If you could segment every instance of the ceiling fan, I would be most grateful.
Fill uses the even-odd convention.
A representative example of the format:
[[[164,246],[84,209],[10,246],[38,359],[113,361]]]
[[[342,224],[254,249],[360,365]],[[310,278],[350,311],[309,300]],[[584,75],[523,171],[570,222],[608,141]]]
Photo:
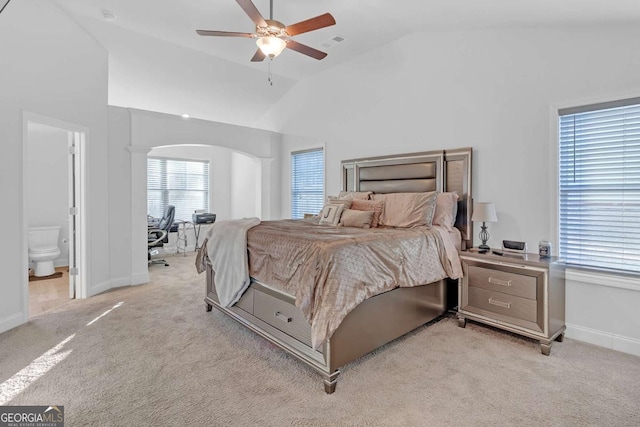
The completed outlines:
[[[263,61],[266,57],[275,58],[286,48],[290,49],[319,60],[327,56],[326,53],[295,41],[290,37],[333,25],[336,23],[332,15],[328,13],[287,26],[280,22],[273,19],[273,0],[270,0],[270,19],[265,20],[251,0],[235,0],[256,25],[255,33],[231,32],[224,31],[196,30],[199,35],[204,36],[243,37],[256,39],[258,49],[250,61],[255,62]]]

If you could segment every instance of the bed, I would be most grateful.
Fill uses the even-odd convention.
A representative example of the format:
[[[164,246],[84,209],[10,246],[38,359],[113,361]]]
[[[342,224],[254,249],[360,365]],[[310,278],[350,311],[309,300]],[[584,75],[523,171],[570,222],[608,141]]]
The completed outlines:
[[[324,292],[326,299],[331,299],[330,304],[344,304],[336,309],[329,307],[328,312],[341,312],[338,319],[322,317],[320,309],[313,310],[314,295],[305,299],[304,291],[298,292],[282,286],[276,272],[270,269],[269,254],[259,257],[259,253],[269,252],[268,241],[276,240],[278,230],[288,230],[285,242],[276,246],[280,253],[306,233],[312,234],[319,229],[312,219],[293,222],[268,221],[250,230],[247,235],[251,277],[250,285],[234,305],[226,307],[221,304],[215,287],[215,274],[209,262],[206,269],[206,307],[209,312],[215,307],[300,360],[321,375],[326,393],[334,393],[341,367],[369,352],[444,314],[457,300],[457,282],[445,277],[431,281],[428,275],[413,275],[413,280],[427,281],[394,288],[371,282],[376,289],[372,296],[361,289],[357,304],[346,309],[342,298],[333,298],[334,290]],[[458,197],[455,225],[457,249],[466,249],[471,243],[471,162],[472,148],[346,160],[341,163],[342,191],[373,192],[377,194],[436,192],[457,192]],[[352,231],[343,228],[335,231],[345,240],[351,240],[361,247],[376,234],[392,240],[397,237],[390,231],[372,229],[368,235],[366,230]],[[429,239],[440,241],[435,235],[436,231],[417,231],[403,230],[404,238],[420,241],[415,235],[422,233]],[[314,286],[304,285],[308,293],[321,293],[315,289],[325,283],[316,279]],[[346,251],[355,251],[343,244],[334,244]],[[334,264],[342,255],[337,255],[326,263]],[[297,281],[304,282],[305,275],[300,275]],[[407,263],[416,262],[402,255]],[[272,258],[278,252],[272,248]]]

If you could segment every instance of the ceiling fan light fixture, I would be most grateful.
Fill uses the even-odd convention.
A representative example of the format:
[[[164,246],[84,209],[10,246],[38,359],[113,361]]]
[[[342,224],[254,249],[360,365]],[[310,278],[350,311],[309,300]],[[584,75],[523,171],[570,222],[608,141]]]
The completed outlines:
[[[274,58],[282,52],[286,46],[286,41],[278,37],[272,36],[265,36],[257,39],[256,43],[259,48],[264,54],[266,56],[270,58]]]

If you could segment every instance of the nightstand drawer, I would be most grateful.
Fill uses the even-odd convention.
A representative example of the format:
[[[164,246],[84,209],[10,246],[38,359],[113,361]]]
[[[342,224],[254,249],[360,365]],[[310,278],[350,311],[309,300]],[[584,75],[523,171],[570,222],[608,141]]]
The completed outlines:
[[[535,323],[537,320],[537,301],[503,293],[483,289],[475,286],[468,289],[468,305],[464,310],[473,311],[473,307],[490,312],[523,320]]]
[[[472,265],[468,265],[469,286],[474,286],[489,290],[517,296],[534,300],[537,300],[537,281],[536,277],[507,272],[495,269],[490,269]]]

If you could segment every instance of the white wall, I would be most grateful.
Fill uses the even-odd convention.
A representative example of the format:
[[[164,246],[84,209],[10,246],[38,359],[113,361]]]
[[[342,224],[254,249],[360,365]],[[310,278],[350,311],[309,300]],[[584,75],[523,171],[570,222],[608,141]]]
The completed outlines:
[[[231,158],[231,192],[232,196],[231,201],[231,218],[257,217],[261,216],[261,166],[260,161],[237,153],[232,153]]]
[[[27,210],[26,214],[28,227],[57,226],[61,227],[57,245],[60,249],[60,255],[54,262],[54,266],[69,266],[69,260],[69,173],[68,132],[62,129],[35,123],[29,123],[27,139]]]
[[[567,287],[566,291],[567,305],[566,310],[567,336],[616,350],[640,356],[640,317],[637,313],[640,306],[640,280],[633,277],[615,276],[574,270],[570,270],[567,275]]]
[[[180,147],[196,145],[221,148],[243,153],[254,158],[257,163],[267,166],[267,174],[258,169],[261,185],[255,189],[255,199],[261,199],[262,219],[278,218],[280,214],[279,178],[280,164],[279,136],[269,131],[195,119],[184,119],[178,116],[139,110],[109,107],[109,126],[113,131],[110,135],[110,212],[119,217],[118,228],[113,224],[111,249],[113,259],[111,265],[113,286],[146,283],[148,279],[146,248],[146,162],[148,153],[155,147],[174,146],[173,153],[180,153]],[[115,242],[120,234],[127,235],[128,248]],[[231,194],[228,214],[221,205],[221,212],[232,217],[233,194]],[[223,168],[219,173],[233,176],[233,161],[229,161],[227,174]],[[129,168],[129,176],[122,176],[121,168]],[[121,205],[129,208],[125,213],[126,218],[122,218]],[[214,199],[213,210],[218,208]],[[254,179],[251,186],[257,186]],[[269,201],[267,206],[263,200]]]
[[[109,239],[110,265],[111,286],[117,287],[129,285],[137,279],[131,278],[134,273],[131,252],[133,241],[131,234],[132,223],[131,212],[133,200],[131,189],[132,173],[132,166],[131,155],[125,148],[131,145],[130,115],[128,110],[108,108],[109,145],[108,157],[109,171],[109,198],[110,202],[108,208],[109,228],[110,232]]]
[[[556,238],[556,128],[554,108],[640,95],[640,29],[632,26],[615,28],[489,30],[412,34],[298,84],[265,117],[265,122],[278,121],[276,128],[286,135],[281,162],[286,166],[290,151],[308,147],[310,139],[325,142],[327,195],[340,189],[340,159],[470,146],[474,148],[473,177],[475,201],[495,201],[499,223],[490,224],[491,245],[500,246],[502,239],[523,240],[535,251],[539,240]],[[640,354],[640,328],[624,328],[620,325],[638,325],[637,299],[618,296],[615,303],[596,291],[583,298],[580,284],[570,280],[567,295],[567,324],[572,325],[568,336],[576,336],[576,327],[592,328],[609,337],[620,336],[635,343],[636,354]],[[585,321],[595,307],[614,321],[594,325]],[[283,176],[283,210],[287,207],[288,184]],[[638,284],[628,292],[640,292]]]
[[[23,145],[24,141],[23,112],[30,112],[80,126],[89,130],[87,141],[87,186],[90,196],[87,201],[89,263],[88,270],[88,292],[92,293],[109,279],[109,258],[107,162],[107,52],[51,2],[43,0],[23,0],[10,3],[0,16],[0,144],[2,148],[0,159],[0,198],[9,209],[2,209],[1,223],[8,224],[2,237],[9,243],[0,248],[3,276],[0,303],[0,332],[24,322],[28,319],[25,287],[27,279],[26,205],[23,195]]]
[[[301,135],[301,147],[307,146],[309,138],[326,142],[326,190],[329,195],[340,188],[340,160],[348,158],[470,146],[474,148],[474,175],[475,197],[476,201],[495,201],[499,222],[490,226],[491,243],[499,245],[502,239],[525,240],[533,249],[542,238],[551,238],[553,211],[551,192],[554,184],[552,107],[556,105],[596,98],[636,95],[640,92],[640,46],[633,41],[640,35],[640,29],[630,27],[618,29],[532,30],[453,32],[413,34],[300,83],[274,108],[265,120],[279,120],[279,131],[287,135]]]

